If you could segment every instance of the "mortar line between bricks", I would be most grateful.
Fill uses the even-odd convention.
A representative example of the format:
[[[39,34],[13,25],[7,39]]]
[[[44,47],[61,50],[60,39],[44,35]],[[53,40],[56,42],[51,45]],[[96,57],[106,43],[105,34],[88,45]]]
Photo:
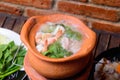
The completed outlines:
[[[53,0],[52,7],[53,10],[56,10],[57,8],[57,4],[58,0]]]

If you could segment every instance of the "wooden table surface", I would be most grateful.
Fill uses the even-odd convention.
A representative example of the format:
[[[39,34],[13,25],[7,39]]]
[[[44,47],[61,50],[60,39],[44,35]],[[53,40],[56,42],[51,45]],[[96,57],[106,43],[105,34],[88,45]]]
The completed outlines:
[[[120,33],[115,33],[104,31],[99,31],[101,30],[92,29],[96,32],[97,36],[97,42],[95,47],[93,51],[93,53],[95,57],[101,53],[102,52],[108,49],[116,47],[120,47]],[[14,31],[18,33],[20,33],[22,27],[28,18],[27,17],[19,16],[11,15],[3,13],[0,13],[0,27],[2,28],[6,28]]]

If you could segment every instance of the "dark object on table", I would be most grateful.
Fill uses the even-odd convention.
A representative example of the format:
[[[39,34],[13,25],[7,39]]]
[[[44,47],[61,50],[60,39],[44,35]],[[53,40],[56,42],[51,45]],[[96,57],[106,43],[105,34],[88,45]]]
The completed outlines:
[[[119,62],[120,60],[120,47],[115,47],[117,48],[112,48],[107,50],[103,52],[95,58],[95,62],[98,62],[100,60],[104,57],[109,60],[112,61],[114,61],[114,58],[118,60]]]
[[[112,62],[115,61],[120,61],[120,47],[114,47],[116,48],[112,48],[105,51],[101,53],[96,57],[94,61],[95,61],[94,64],[92,72],[92,78],[94,76],[95,68],[96,64],[103,58],[104,58]],[[94,80],[93,78],[92,80]]]

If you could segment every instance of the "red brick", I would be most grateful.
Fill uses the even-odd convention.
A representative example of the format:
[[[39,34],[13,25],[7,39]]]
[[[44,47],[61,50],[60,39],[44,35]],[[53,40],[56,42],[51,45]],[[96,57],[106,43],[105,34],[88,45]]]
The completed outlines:
[[[64,14],[68,15],[73,16],[79,19],[85,23],[87,25],[88,22],[87,21],[85,17],[77,15],[73,15],[59,12],[50,10],[43,10],[31,8],[26,8],[25,11],[24,16],[27,16],[28,17],[40,15],[40,16],[50,14],[58,14],[56,13],[60,14]]]
[[[92,22],[92,27],[97,29],[100,30],[109,31],[113,32],[120,33],[120,24],[118,23],[114,24],[116,23],[112,23],[101,21],[94,21],[96,22]]]
[[[98,4],[108,5],[109,6],[113,6],[120,7],[120,0],[91,0],[91,2]]]
[[[10,3],[20,4],[20,5],[33,6],[35,7],[48,9],[52,7],[52,0],[2,0]]]
[[[118,11],[116,10],[103,8],[91,5],[76,3],[78,2],[74,3],[76,2],[64,1],[60,1],[58,2],[58,6],[57,6],[59,11],[61,11],[75,14],[88,16],[91,17],[102,19],[112,21],[119,21],[120,17],[120,15],[119,17],[120,11]]]
[[[52,7],[52,0],[34,0],[33,3],[34,8],[35,7],[48,9]]]
[[[33,4],[32,1],[33,0],[2,0],[10,3],[13,3],[23,5],[31,6]]]
[[[74,1],[85,2],[89,1],[87,0],[71,0]]]
[[[33,8],[26,8],[25,10],[25,14],[23,15],[30,17],[32,16],[43,15],[51,14],[58,13],[58,12],[50,10],[41,10]]]
[[[18,15],[22,15],[23,11],[20,7],[15,6],[8,4],[7,4],[0,2],[0,12],[6,12],[6,13]]]

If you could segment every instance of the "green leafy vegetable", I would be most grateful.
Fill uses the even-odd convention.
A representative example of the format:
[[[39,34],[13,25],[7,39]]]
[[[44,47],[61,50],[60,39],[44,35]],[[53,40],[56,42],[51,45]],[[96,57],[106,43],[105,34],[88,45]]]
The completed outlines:
[[[76,39],[77,40],[81,40],[81,36],[82,37],[80,33],[71,29],[72,28],[63,24],[59,24],[65,28],[65,33],[68,38]]]
[[[72,55],[72,53],[67,51],[68,50],[63,49],[61,45],[57,40],[56,42],[52,44],[49,46],[47,51],[43,53],[43,55],[53,58],[63,58],[63,57]]]
[[[56,42],[48,46],[48,50],[47,51],[42,53],[43,55],[53,58],[61,58],[66,57],[71,55],[73,54],[62,47],[59,40],[61,39],[59,38]],[[46,26],[46,25],[41,28],[41,31],[45,33],[48,32],[46,33],[50,33],[54,31],[56,27],[56,26],[60,25],[60,26],[64,27],[65,31],[66,32],[62,35],[64,36],[64,34],[67,38],[77,40],[79,40],[77,41],[81,40],[82,36],[79,32],[73,29],[69,26],[67,26],[63,24],[52,24],[54,25],[50,25]]]
[[[0,80],[2,80],[7,76],[21,69],[22,65],[23,65],[23,61],[26,51],[26,50],[23,46],[19,46],[15,45],[14,41],[9,42],[11,43],[5,44],[1,44],[0,47]],[[16,57],[14,58],[15,53],[17,54]],[[19,49],[18,53],[15,52],[17,52],[18,48],[19,48]]]

